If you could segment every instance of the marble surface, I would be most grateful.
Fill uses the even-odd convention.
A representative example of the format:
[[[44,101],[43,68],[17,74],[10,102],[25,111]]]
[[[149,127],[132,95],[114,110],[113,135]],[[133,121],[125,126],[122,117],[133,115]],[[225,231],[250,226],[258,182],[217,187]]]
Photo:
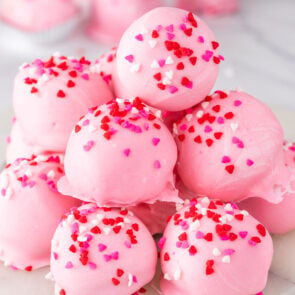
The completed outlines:
[[[264,101],[273,107],[283,124],[288,139],[295,139],[295,100],[295,40],[294,36],[295,20],[295,0],[243,0],[241,12],[239,14],[218,19],[207,19],[221,45],[222,53],[226,58],[226,62],[222,65],[216,88],[233,88],[240,87],[248,92]],[[70,38],[61,43],[37,45],[27,42],[25,38],[11,34],[0,24],[0,145],[0,162],[4,157],[5,149],[4,140],[10,128],[10,118],[12,114],[11,99],[13,80],[19,65],[36,57],[46,57],[56,51],[71,55],[86,55],[90,58],[96,58],[109,47],[97,44],[88,39],[81,28]],[[44,269],[32,274],[20,272],[13,273],[13,271],[0,265],[0,295],[53,295],[51,283],[42,279],[49,269]],[[290,269],[282,269],[278,264],[280,260],[277,256],[273,268],[278,275],[270,274],[269,281],[264,293],[266,295],[288,295],[295,294],[295,285],[289,281],[293,279],[290,273]],[[275,245],[282,253],[286,249],[292,249],[286,237],[282,243],[276,240]],[[149,294],[158,294],[151,290]],[[284,277],[289,280],[282,279]]]

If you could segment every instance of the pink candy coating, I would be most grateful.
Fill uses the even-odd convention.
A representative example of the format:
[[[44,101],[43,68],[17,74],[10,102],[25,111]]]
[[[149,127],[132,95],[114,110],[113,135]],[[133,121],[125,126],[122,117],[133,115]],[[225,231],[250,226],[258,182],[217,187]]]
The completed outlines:
[[[58,156],[39,156],[29,160],[18,160],[13,163],[8,165],[2,172],[0,176],[0,248],[1,252],[0,259],[8,265],[21,269],[31,270],[49,265],[50,253],[50,242],[54,232],[63,214],[71,208],[80,204],[80,201],[61,194],[57,192],[56,183],[63,174],[63,167]]]
[[[38,32],[43,31],[62,24],[70,20],[78,14],[78,7],[73,0],[3,0],[1,3],[0,15],[3,20],[12,25],[22,30],[30,32]]]
[[[173,169],[176,162],[177,154],[176,145],[171,134],[163,122],[159,119],[138,99],[131,101],[120,99],[91,110],[85,117],[80,120],[74,129],[68,143],[65,158],[65,177],[60,180],[59,187],[61,192],[72,195],[86,201],[93,201],[104,206],[133,206],[142,202],[153,203],[157,201],[175,201],[179,198],[172,193],[174,189],[173,176]]]
[[[287,191],[283,196],[283,200],[277,204],[273,204],[266,201],[260,198],[254,198],[248,199],[239,203],[239,207],[248,210],[252,216],[253,216],[258,220],[265,225],[269,232],[275,234],[283,234],[289,232],[295,228],[295,220],[294,216],[295,208],[295,164],[294,160],[295,152],[295,144],[285,143],[285,162],[286,166],[290,169],[291,175],[289,179],[289,186],[286,187]]]
[[[203,294],[236,295],[255,294],[263,290],[266,284],[268,272],[272,259],[273,249],[271,237],[262,225],[244,211],[239,211],[234,204],[224,204],[220,201],[211,201],[207,198],[202,198],[197,200],[195,199],[176,213],[169,222],[161,242],[161,263],[163,274],[161,282],[161,290],[163,295],[175,295],[184,294],[188,295]]]
[[[185,186],[198,195],[219,199],[225,201],[240,200],[246,198],[259,196],[277,204],[282,198],[281,190],[288,182],[289,171],[285,168],[282,149],[283,137],[283,132],[280,124],[269,108],[264,104],[253,97],[243,92],[232,91],[228,93],[218,91],[196,107],[191,114],[187,114],[174,128],[175,138],[177,139],[179,151],[178,172]]]
[[[109,43],[113,44],[119,42],[120,39],[125,30],[138,18],[143,14],[156,7],[162,5],[162,0],[116,0],[91,0],[91,24],[89,30],[90,36],[100,41],[105,43]]]
[[[151,235],[142,222],[126,210],[98,208],[95,204],[89,203],[71,212],[58,227],[52,241],[51,273],[56,283],[56,294],[62,294],[58,291],[64,290],[66,295],[91,295],[101,293],[111,295],[128,295],[132,294],[151,281],[155,274],[157,258],[157,251],[155,243]]]
[[[210,29],[200,18],[186,11],[175,8],[161,7],[150,11],[132,24],[124,34],[119,45],[117,55],[117,70],[115,83],[116,95],[120,97],[139,96],[148,104],[157,108],[169,111],[178,111],[191,107],[205,98],[212,88],[216,80],[221,59],[217,49],[219,45]],[[197,41],[201,35],[204,42]]]
[[[55,153],[52,153],[44,150],[36,145],[33,145],[26,142],[23,138],[22,132],[20,128],[19,124],[16,119],[15,119],[13,123],[12,129],[7,141],[6,159],[7,163],[11,163],[20,158],[30,158],[34,155],[38,155],[40,154],[49,156],[51,155],[55,155]],[[63,154],[59,154],[61,155],[59,156],[63,158]]]
[[[91,72],[91,63],[84,58],[78,59],[71,59],[61,56],[52,56],[49,60],[45,61],[37,59],[32,63],[22,66],[15,80],[14,87],[13,100],[15,112],[17,118],[25,140],[46,150],[58,152],[64,152],[68,138],[74,125],[85,112],[91,107],[102,104],[112,99],[113,95],[107,85],[99,75]]]

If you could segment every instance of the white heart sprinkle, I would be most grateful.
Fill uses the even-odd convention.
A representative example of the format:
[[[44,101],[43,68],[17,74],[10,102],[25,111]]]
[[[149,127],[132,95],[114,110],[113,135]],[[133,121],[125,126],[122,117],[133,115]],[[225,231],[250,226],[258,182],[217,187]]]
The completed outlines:
[[[174,62],[171,56],[169,56],[166,60],[166,64],[169,65],[174,63]]]
[[[151,65],[151,68],[160,68],[160,67],[157,61],[155,60],[154,60]]]
[[[133,64],[130,68],[131,73],[134,73],[139,71],[141,66],[140,64]]]
[[[204,112],[200,110],[196,113],[197,118],[201,118],[203,116]]]
[[[201,105],[203,109],[205,109],[209,106],[209,102],[206,101],[201,104]]]
[[[151,48],[155,48],[156,44],[157,46],[157,41],[155,40],[151,40],[150,39],[149,44]]]
[[[181,275],[181,270],[179,267],[175,272],[173,278],[174,276],[174,280],[176,280],[176,281],[180,279]]]
[[[227,255],[223,257],[222,260],[223,263],[230,263],[231,261],[231,259],[229,255]]]
[[[171,85],[171,80],[169,78],[165,77],[164,78],[162,83],[165,85]]]
[[[231,123],[230,125],[232,130],[235,131],[237,130],[238,126],[238,124],[236,123]]]
[[[218,248],[215,247],[213,250],[213,255],[216,256],[220,256],[221,254],[221,253]]]
[[[169,274],[167,273],[164,274],[164,279],[170,281],[171,281],[171,278]]]

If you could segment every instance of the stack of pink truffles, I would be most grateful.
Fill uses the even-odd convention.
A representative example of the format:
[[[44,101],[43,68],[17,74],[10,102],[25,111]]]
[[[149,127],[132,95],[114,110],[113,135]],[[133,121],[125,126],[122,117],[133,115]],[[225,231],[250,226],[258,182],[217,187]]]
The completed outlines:
[[[154,280],[159,255],[162,270],[160,286],[162,295],[246,295],[261,294],[266,284],[273,254],[272,233],[284,233],[295,228],[293,213],[295,207],[294,188],[295,178],[294,145],[285,142],[282,127],[272,112],[264,103],[245,92],[237,90],[212,90],[217,79],[220,64],[225,62],[213,33],[204,21],[191,12],[176,8],[159,7],[146,13],[126,30],[118,46],[93,62],[84,57],[77,59],[56,54],[45,60],[37,59],[30,63],[22,65],[15,79],[13,98],[15,115],[11,134],[7,139],[7,164],[0,176],[0,259],[10,268],[31,271],[50,264],[51,272],[47,277],[55,282],[55,295],[136,295],[146,293],[145,286]],[[162,234],[158,244],[160,250],[158,254],[153,234]]]

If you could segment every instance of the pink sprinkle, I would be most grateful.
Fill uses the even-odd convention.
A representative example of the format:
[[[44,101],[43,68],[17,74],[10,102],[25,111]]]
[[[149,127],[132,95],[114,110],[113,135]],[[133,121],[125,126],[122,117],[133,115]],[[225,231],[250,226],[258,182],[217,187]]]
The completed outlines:
[[[250,246],[255,246],[258,244],[256,242],[251,239],[248,241],[248,242]]]
[[[170,41],[174,39],[175,37],[175,35],[173,34],[168,32],[167,35],[168,40],[170,40]]]
[[[97,269],[97,265],[95,263],[91,262],[88,263],[88,264],[90,268],[90,269],[94,270]]]
[[[239,138],[235,137],[232,138],[232,143],[236,144],[240,142]]]
[[[125,241],[124,244],[126,247],[130,249],[131,247],[131,243],[129,241]]]
[[[146,121],[144,124],[144,128],[145,130],[149,130],[149,125]]]
[[[158,25],[156,28],[156,29],[158,32],[162,30],[163,26],[162,25]]]
[[[226,249],[223,251],[223,255],[231,255],[235,253],[235,250],[233,249]]]
[[[212,132],[213,129],[208,125],[206,125],[204,129],[205,134],[206,133],[208,133]]]
[[[220,117],[217,118],[217,123],[220,124],[224,124],[224,118]]]
[[[88,126],[90,123],[91,122],[87,119],[83,121],[82,124],[84,126]]]
[[[243,101],[237,100],[234,101],[234,106],[238,107],[239,106],[243,103],[241,102]]]
[[[133,281],[134,283],[138,283],[137,277],[134,275],[133,276]]]
[[[186,31],[186,25],[184,23],[180,25],[180,29],[184,31],[185,29]]]
[[[111,254],[112,258],[112,259],[117,260],[119,259],[119,252],[117,251],[115,252],[114,252]]]
[[[98,244],[98,248],[100,252],[102,252],[106,250],[107,248],[107,246],[103,244]]]
[[[204,43],[204,37],[203,36],[199,36],[198,38],[198,42],[203,43]]]
[[[158,245],[161,250],[164,246],[166,241],[166,237],[162,237],[159,241],[158,244]]]
[[[181,247],[181,248],[186,249],[190,246],[189,245],[188,241],[183,241]]]
[[[153,138],[152,141],[155,146],[157,146],[159,143],[160,142],[160,138]]]
[[[53,258],[56,260],[58,260],[58,254],[55,252],[53,252]]]
[[[89,151],[93,148],[95,142],[92,140],[90,141],[88,141],[86,145],[83,146],[84,151],[88,152]]]
[[[196,238],[198,239],[202,239],[204,237],[204,233],[200,231],[199,230],[196,234]]]
[[[85,80],[89,80],[89,74],[85,73],[80,76]]]
[[[243,231],[239,232],[240,237],[243,239],[245,239],[247,237],[248,233],[247,231]]]
[[[137,34],[139,35],[135,36],[135,40],[136,39],[139,41],[143,41],[143,35],[141,34]]]
[[[66,269],[70,269],[74,267],[73,266],[72,262],[68,261],[65,266]]]
[[[104,255],[104,259],[107,263],[108,262],[113,258],[109,255]]]
[[[158,60],[158,63],[160,67],[163,67],[165,65],[166,61],[165,59],[162,59]]]
[[[178,88],[174,86],[169,86],[169,90],[171,94],[173,94],[177,92],[178,92]]]
[[[206,50],[206,52],[202,55],[202,59],[206,61],[207,62],[209,62],[212,57],[214,53],[212,51]]]
[[[161,164],[159,160],[156,160],[154,163],[154,168],[156,169],[160,169],[161,168]]]
[[[254,161],[250,159],[246,159],[248,160],[246,162],[248,166],[252,166],[254,163]]]
[[[134,56],[133,55],[129,55],[124,58],[131,63],[134,61]]]
[[[181,225],[182,229],[183,230],[187,230],[189,227],[188,223],[186,221],[182,221],[180,225]]]
[[[165,28],[167,30],[165,31],[172,32],[174,31],[174,25],[172,24],[170,25]]]
[[[230,157],[226,156],[223,156],[222,161],[222,163],[227,163],[231,162],[231,161]]]
[[[1,189],[1,195],[4,197],[6,194],[6,189]]]
[[[263,295],[263,292],[260,292],[255,295]]]
[[[182,244],[182,242],[178,241],[176,243],[176,247],[179,248],[181,248]]]
[[[218,56],[219,59],[224,61],[225,60],[223,56],[221,55]]]
[[[229,237],[227,236],[222,236],[221,235],[220,240],[225,241],[229,240]]]
[[[187,124],[183,124],[178,128],[182,131],[185,131],[187,128],[188,127]]]
[[[12,265],[11,264],[10,268],[15,271],[19,270],[18,269],[18,268]]]
[[[6,139],[6,143],[9,144],[11,143],[11,136],[7,136]]]
[[[126,157],[129,157],[130,153],[130,149],[128,148],[123,151],[123,152]]]

